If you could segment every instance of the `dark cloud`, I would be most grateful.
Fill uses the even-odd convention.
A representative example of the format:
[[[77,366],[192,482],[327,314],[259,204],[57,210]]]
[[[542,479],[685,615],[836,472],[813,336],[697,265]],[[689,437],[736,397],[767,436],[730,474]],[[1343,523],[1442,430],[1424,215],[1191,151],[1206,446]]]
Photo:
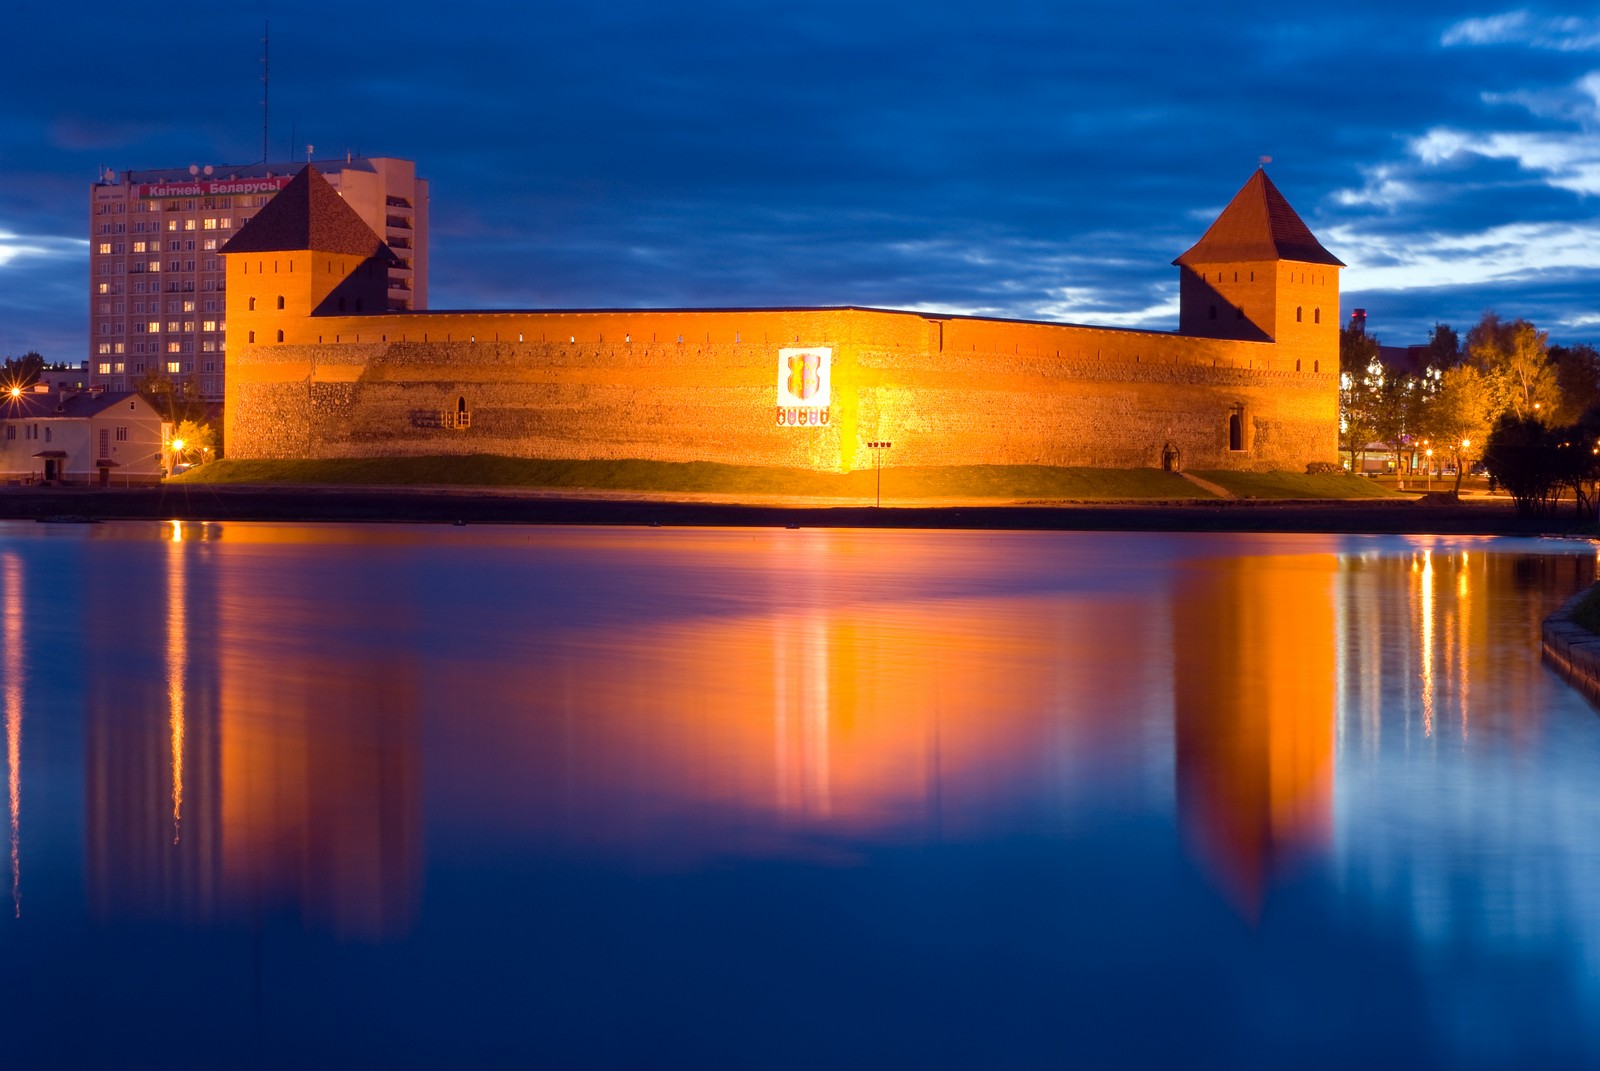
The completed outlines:
[[[1177,278],[1171,266],[1267,153],[1274,179],[1319,234],[1348,236],[1346,283],[1397,336],[1425,336],[1428,324],[1489,305],[1554,323],[1581,321],[1592,271],[1566,252],[1547,272],[1530,264],[1502,285],[1496,271],[1429,281],[1448,241],[1518,223],[1593,226],[1592,194],[1525,155],[1472,146],[1452,155],[1423,158],[1432,133],[1535,135],[1570,149],[1597,125],[1594,100],[1572,90],[1600,55],[1540,45],[1538,12],[1504,42],[1482,28],[1444,40],[1465,18],[1496,15],[1444,3],[1347,5],[1296,11],[1254,0],[1219,10],[1167,0],[1140,8],[1109,2],[818,2],[776,7],[745,0],[692,0],[679,4],[481,4],[447,12],[402,3],[378,18],[366,9],[284,2],[195,16],[147,8],[99,9],[87,23],[78,10],[30,4],[11,13],[7,92],[0,94],[0,233],[82,239],[88,186],[98,169],[251,162],[261,156],[260,18],[272,18],[271,157],[383,154],[412,157],[433,186],[432,294],[434,307],[835,304],[935,307],[1086,320],[1149,310],[1149,327],[1168,327]],[[68,256],[7,256],[0,238],[9,332],[78,359],[86,347],[85,264]]]

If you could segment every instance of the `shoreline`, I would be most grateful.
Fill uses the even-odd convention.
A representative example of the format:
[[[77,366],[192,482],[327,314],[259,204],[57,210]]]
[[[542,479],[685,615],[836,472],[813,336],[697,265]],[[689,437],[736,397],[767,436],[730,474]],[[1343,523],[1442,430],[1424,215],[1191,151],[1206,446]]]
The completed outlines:
[[[1549,535],[1573,532],[1579,525],[1570,515],[1525,519],[1516,515],[1509,500],[1468,500],[1455,505],[1409,500],[1163,500],[1155,502],[1014,502],[987,500],[925,501],[877,505],[856,500],[752,501],[722,496],[457,487],[379,487],[176,484],[145,488],[0,488],[0,520],[141,520],[651,525],[715,527],[790,527],[1209,532],[1321,532],[1371,534]]]

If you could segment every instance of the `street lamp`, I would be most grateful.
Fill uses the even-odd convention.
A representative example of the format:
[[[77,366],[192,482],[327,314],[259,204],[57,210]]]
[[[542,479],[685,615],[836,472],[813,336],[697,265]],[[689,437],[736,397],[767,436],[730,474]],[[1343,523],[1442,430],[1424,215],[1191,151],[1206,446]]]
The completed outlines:
[[[877,492],[877,508],[881,508],[881,458],[884,451],[892,448],[892,441],[875,441],[866,442],[867,448],[873,452],[875,461]]]
[[[1431,491],[1432,463],[1433,451],[1431,447],[1425,451],[1426,458],[1427,482],[1427,490]]]

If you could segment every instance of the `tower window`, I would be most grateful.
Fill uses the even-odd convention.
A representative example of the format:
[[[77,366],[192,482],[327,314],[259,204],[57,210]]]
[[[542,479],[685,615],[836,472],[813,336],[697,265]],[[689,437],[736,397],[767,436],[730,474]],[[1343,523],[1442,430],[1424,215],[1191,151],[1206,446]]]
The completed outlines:
[[[1313,322],[1319,324],[1320,324],[1320,308],[1315,308],[1313,316]]]
[[[255,331],[249,331],[247,341],[253,344],[255,341]]]
[[[256,298],[252,295],[248,300],[248,307],[249,311],[255,311],[256,305]]]
[[[277,342],[282,343],[284,340],[284,332],[280,329],[276,332],[277,338]]]
[[[1297,306],[1296,311],[1296,322],[1302,322],[1302,307]]]
[[[277,298],[277,309],[281,310],[285,309],[285,299],[283,295],[279,295]]]

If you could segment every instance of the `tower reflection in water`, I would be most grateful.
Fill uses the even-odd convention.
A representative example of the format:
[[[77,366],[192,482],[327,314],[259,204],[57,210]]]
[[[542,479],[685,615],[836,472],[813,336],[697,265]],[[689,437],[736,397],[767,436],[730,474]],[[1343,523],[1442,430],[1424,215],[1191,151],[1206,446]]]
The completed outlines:
[[[337,575],[219,566],[210,527],[172,526],[162,590],[135,604],[90,609],[90,647],[112,665],[129,635],[163,635],[163,673],[96,672],[90,694],[87,775],[88,884],[91,906],[101,919],[149,916],[220,922],[289,913],[309,927],[352,939],[383,939],[404,933],[414,918],[421,863],[416,684],[407,665],[359,644],[333,649],[301,643],[302,636],[340,630],[361,636],[360,600],[343,599]]]
[[[1334,760],[1335,655],[1337,647],[1334,607],[1336,555],[1320,553],[1277,557],[1240,557],[1194,561],[1181,569],[1174,591],[1174,734],[1178,810],[1192,852],[1246,914],[1256,913],[1269,877],[1299,856],[1321,851],[1330,839]]]

